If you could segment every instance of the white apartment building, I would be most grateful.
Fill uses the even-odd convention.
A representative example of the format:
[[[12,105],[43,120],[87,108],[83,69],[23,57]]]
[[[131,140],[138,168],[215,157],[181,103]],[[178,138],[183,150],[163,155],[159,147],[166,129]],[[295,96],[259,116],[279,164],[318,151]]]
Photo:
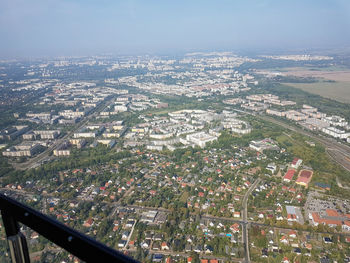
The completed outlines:
[[[218,139],[216,138],[218,137],[210,135],[204,132],[197,132],[199,133],[190,134],[186,136],[186,140],[187,140],[203,148],[205,147],[206,143],[211,142]]]
[[[347,139],[350,135],[350,133],[346,133],[345,131],[338,129],[334,127],[326,127],[328,128],[323,128],[322,131],[323,132],[333,137],[341,139]]]

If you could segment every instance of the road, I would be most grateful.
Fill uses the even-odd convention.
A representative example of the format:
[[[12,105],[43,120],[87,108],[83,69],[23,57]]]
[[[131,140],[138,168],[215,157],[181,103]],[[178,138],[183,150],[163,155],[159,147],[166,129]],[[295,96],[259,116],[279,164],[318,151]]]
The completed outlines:
[[[261,180],[259,177],[250,187],[244,196],[242,203],[243,219],[242,229],[242,233],[243,243],[245,247],[245,260],[246,262],[250,262],[249,239],[248,234],[247,224],[249,223],[248,220],[248,209],[247,211],[248,205],[248,199],[252,192],[257,186],[261,181]]]
[[[168,255],[175,256],[179,256],[187,258],[191,256],[191,253],[181,252],[177,251],[161,250],[156,250],[150,249],[148,250],[150,254],[161,254],[166,256]],[[227,258],[225,257],[216,256],[208,254],[202,253],[200,255],[201,259],[202,258],[210,260],[213,259],[220,260],[224,262],[226,262]],[[230,257],[230,261],[228,262],[241,262],[241,259],[237,258]],[[135,252],[138,250],[135,248],[132,249],[128,249],[128,251]]]
[[[126,248],[128,245],[133,234],[135,226],[136,226],[137,222],[138,221],[134,222],[134,223],[130,232],[129,237],[128,235],[127,241],[123,249],[124,250],[126,250]]]

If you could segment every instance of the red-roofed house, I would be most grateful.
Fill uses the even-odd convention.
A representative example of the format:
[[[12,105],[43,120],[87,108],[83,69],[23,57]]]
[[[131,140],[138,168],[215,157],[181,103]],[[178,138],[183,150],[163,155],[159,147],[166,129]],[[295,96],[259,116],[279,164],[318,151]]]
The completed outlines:
[[[298,158],[294,158],[291,164],[291,167],[297,169],[299,169],[297,168],[301,165],[302,161],[302,160]]]
[[[169,250],[169,247],[166,242],[162,242],[161,247],[162,250]]]
[[[90,218],[88,219],[84,222],[83,226],[87,227],[91,227],[93,224],[93,220],[94,219]]]
[[[234,223],[234,224],[230,226],[230,230],[234,233],[238,233],[239,231],[239,224],[238,223]]]
[[[283,181],[286,182],[290,182],[294,176],[295,170],[293,169],[289,169],[286,173],[284,177],[283,176]]]
[[[344,221],[344,224],[342,225],[342,229],[346,231],[350,231],[350,221]]]

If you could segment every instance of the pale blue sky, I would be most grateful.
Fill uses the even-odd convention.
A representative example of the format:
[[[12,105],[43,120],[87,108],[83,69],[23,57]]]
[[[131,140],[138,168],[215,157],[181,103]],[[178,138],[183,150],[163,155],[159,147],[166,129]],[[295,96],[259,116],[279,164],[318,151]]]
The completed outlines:
[[[0,0],[0,57],[56,56],[65,55],[89,55],[105,53],[125,54],[136,53],[161,53],[181,51],[208,50],[273,49],[278,48],[301,49],[350,46],[350,0],[181,0],[54,0]]]

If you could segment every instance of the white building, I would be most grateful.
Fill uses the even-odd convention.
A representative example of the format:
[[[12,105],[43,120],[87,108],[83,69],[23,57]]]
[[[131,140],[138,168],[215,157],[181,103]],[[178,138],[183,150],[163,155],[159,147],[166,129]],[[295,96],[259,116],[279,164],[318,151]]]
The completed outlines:
[[[10,157],[15,157],[28,156],[28,157],[32,156],[40,151],[41,147],[40,144],[33,142],[22,142],[21,144],[11,147],[7,149],[2,153],[4,157],[5,156]]]
[[[334,116],[325,117],[324,120],[325,121],[332,125],[333,126],[338,126],[343,127],[347,126],[348,122],[345,119],[345,118],[339,116],[333,115]]]
[[[323,128],[322,131],[323,132],[333,137],[341,139],[347,139],[349,137],[350,133],[347,133],[343,130],[338,129],[334,127],[326,127],[328,128]]]
[[[124,112],[128,110],[127,104],[119,104],[114,106],[114,110],[118,112]]]
[[[218,137],[210,135],[204,132],[197,132],[199,133],[190,134],[186,136],[186,140],[187,140],[203,148],[205,147],[206,143],[211,142],[218,139],[216,138]]]
[[[284,112],[280,111],[271,109],[267,109],[266,112],[268,114],[277,116],[282,117],[283,117],[287,114]]]

